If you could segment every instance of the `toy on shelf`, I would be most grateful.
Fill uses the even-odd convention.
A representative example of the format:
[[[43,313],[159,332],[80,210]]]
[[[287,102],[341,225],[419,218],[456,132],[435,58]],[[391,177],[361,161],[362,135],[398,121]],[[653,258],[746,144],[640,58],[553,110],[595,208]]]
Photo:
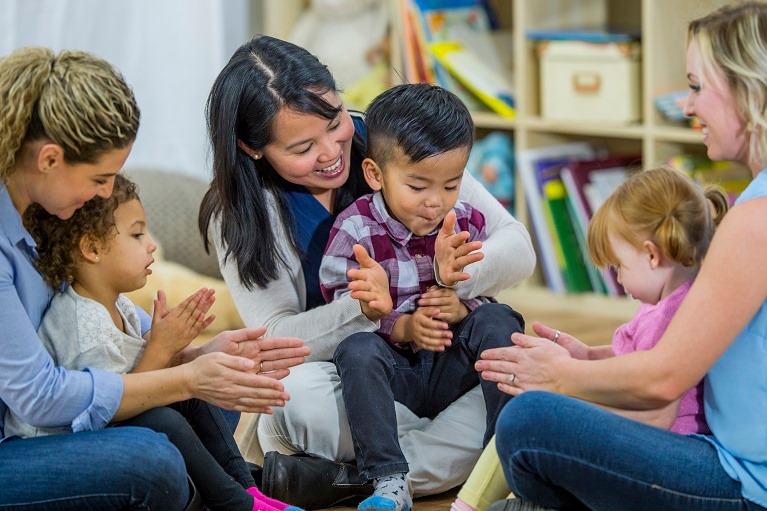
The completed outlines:
[[[506,134],[502,132],[492,132],[474,144],[467,165],[467,170],[484,185],[487,190],[505,207],[513,214],[514,206],[514,155],[512,139]]]
[[[342,91],[344,101],[348,107],[364,111],[371,100],[390,86],[388,54],[389,24],[387,2],[383,0],[311,0],[306,10],[301,14],[288,38],[292,42],[303,47],[315,55],[329,67]]]

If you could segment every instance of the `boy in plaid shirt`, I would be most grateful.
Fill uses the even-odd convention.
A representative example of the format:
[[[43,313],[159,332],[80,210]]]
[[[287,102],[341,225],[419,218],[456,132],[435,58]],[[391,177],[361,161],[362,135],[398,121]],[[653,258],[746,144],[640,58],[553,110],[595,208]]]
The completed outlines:
[[[320,270],[321,289],[327,302],[347,293],[360,300],[361,307],[375,310],[381,318],[378,331],[357,333],[342,341],[334,355],[354,444],[358,468],[362,476],[373,480],[376,492],[357,507],[362,511],[407,511],[413,504],[407,481],[408,464],[399,446],[394,401],[400,402],[421,417],[434,417],[475,385],[481,384],[487,411],[485,445],[493,434],[496,417],[511,396],[500,391],[494,383],[482,381],[473,366],[484,350],[509,345],[511,333],[524,331],[522,315],[488,297],[459,297],[453,289],[439,285],[437,270],[455,267],[452,250],[463,244],[477,251],[485,237],[484,216],[469,204],[458,201],[460,184],[474,139],[474,126],[468,110],[455,95],[444,89],[423,83],[396,86],[378,96],[367,110],[368,158],[363,161],[364,176],[375,193],[363,196],[338,215],[331,232]],[[439,244],[436,238],[460,230]],[[468,260],[479,261],[482,253],[475,252]],[[461,272],[456,280],[469,278]]]

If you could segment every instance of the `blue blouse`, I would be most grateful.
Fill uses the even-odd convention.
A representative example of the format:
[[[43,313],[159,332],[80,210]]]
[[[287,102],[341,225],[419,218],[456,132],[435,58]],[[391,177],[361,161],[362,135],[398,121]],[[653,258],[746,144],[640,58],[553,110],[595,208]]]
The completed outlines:
[[[704,400],[706,418],[714,437],[704,437],[715,446],[724,469],[731,477],[741,483],[743,498],[767,508],[767,299],[745,328],[712,367],[705,377]],[[767,171],[762,171],[739,197],[736,204],[758,197],[767,197]]]
[[[36,333],[53,294],[36,269],[33,261],[37,256],[35,242],[23,226],[21,217],[14,207],[5,185],[0,182],[0,326],[0,422],[0,442],[6,438],[3,429],[5,410],[10,407],[27,422],[41,427],[70,428],[74,431],[97,430],[108,424],[118,408],[123,393],[123,383],[121,375],[97,370],[71,371],[55,366]]]

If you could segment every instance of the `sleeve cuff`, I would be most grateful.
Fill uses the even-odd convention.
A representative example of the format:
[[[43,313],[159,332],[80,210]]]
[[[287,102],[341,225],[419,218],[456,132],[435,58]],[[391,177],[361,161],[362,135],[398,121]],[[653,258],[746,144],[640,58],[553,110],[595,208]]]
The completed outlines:
[[[135,306],[135,309],[140,321],[141,325],[141,333],[142,337],[151,329],[152,321],[151,316],[139,306]]]
[[[433,261],[433,268],[435,279],[437,283],[440,287],[451,289],[455,289],[456,285],[449,286],[443,283],[440,278],[439,273],[438,264],[436,258]]]
[[[90,373],[93,383],[93,395],[91,404],[79,415],[72,422],[72,432],[101,430],[112,420],[119,406],[123,392],[123,380],[120,374],[86,368],[84,372]]]

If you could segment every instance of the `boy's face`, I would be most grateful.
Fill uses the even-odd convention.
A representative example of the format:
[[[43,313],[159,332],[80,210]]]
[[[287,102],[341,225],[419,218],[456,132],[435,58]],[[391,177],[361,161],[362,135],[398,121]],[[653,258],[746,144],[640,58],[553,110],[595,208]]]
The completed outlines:
[[[469,156],[469,148],[462,147],[429,157],[415,163],[398,151],[398,155],[386,164],[386,168],[382,170],[370,159],[366,159],[363,166],[368,184],[375,190],[381,190],[390,214],[416,235],[421,236],[431,233],[438,227],[446,215],[454,206],[458,198],[463,172]]]
[[[112,291],[119,293],[126,293],[143,287],[146,283],[147,277],[152,271],[148,268],[154,261],[153,253],[158,248],[147,232],[147,222],[144,208],[139,200],[132,200],[119,206],[115,211],[115,229],[114,236],[107,241],[106,247],[99,251],[99,264],[96,265],[101,273],[104,285]]]

